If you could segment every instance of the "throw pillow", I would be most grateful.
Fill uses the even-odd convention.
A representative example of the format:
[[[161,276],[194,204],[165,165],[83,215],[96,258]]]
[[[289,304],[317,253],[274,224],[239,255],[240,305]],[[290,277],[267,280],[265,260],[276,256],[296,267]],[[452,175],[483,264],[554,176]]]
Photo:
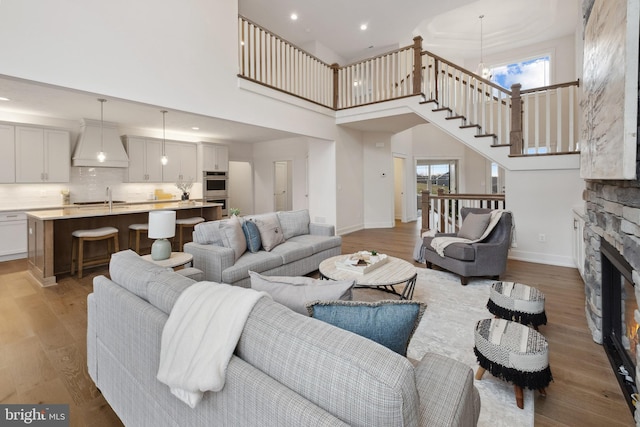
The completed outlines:
[[[222,243],[224,247],[233,248],[236,262],[245,251],[246,251],[247,247],[245,236],[237,216],[233,216],[223,224],[220,230],[223,237]]]
[[[259,231],[263,248],[268,252],[278,245],[285,241],[280,224],[277,217],[276,213],[271,213],[257,216],[252,219],[255,223]]]
[[[193,239],[195,243],[204,244],[213,244],[217,246],[223,246],[222,242],[223,238],[220,232],[221,225],[222,221],[209,221],[207,222],[200,223],[195,226],[193,235]]]
[[[245,221],[242,225],[242,229],[244,233],[248,250],[253,253],[255,253],[259,251],[262,245],[259,231],[255,223],[251,221]]]
[[[289,239],[292,237],[305,234],[309,234],[309,228],[310,220],[309,213],[307,209],[292,211],[282,211],[277,213],[278,218],[282,228],[285,239]]]
[[[378,302],[342,301],[316,301],[307,305],[308,312],[313,317],[372,340],[400,354],[405,357],[410,340],[422,318],[426,306],[423,302],[408,300],[387,300]]]
[[[461,226],[457,236],[461,238],[472,240],[476,240],[480,238],[486,230],[489,223],[491,219],[491,213],[483,214],[479,214],[469,213],[465,218]]]
[[[263,276],[253,271],[249,271],[251,282],[251,288],[260,291],[264,291],[270,294],[273,300],[303,315],[308,316],[307,303],[320,299],[343,300],[352,300],[352,289],[355,283],[354,281],[342,281],[320,280],[307,277],[302,277]]]

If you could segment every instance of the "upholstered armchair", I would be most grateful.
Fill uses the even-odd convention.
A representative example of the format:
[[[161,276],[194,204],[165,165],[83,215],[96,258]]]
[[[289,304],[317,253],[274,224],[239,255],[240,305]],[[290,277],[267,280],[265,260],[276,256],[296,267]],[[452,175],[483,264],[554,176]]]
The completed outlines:
[[[472,243],[454,242],[444,248],[443,255],[438,254],[431,244],[434,237],[423,237],[422,251],[427,268],[431,268],[434,264],[444,269],[459,275],[462,285],[466,285],[470,277],[484,277],[488,276],[498,280],[501,274],[506,270],[507,256],[511,241],[512,221],[511,212],[504,211],[496,225],[491,230],[482,240]],[[465,226],[465,221],[470,213],[477,214],[491,214],[491,209],[471,208],[461,208],[462,226],[458,234],[452,233],[438,233],[435,237],[467,237],[459,235]],[[469,225],[472,221],[477,222],[479,215],[473,215],[469,220]]]

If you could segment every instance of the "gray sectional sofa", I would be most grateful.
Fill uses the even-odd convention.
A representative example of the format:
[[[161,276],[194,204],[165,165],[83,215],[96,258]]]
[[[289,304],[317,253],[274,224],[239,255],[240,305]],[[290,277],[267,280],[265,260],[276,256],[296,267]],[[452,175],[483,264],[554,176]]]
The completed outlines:
[[[471,368],[444,356],[428,354],[415,366],[402,356],[374,342],[315,319],[298,314],[268,298],[261,298],[251,312],[227,369],[225,386],[220,392],[206,392],[201,402],[193,409],[172,395],[167,386],[156,379],[163,328],[180,293],[196,282],[173,271],[143,260],[132,251],[123,251],[113,255],[110,265],[110,278],[101,276],[94,278],[94,291],[88,297],[87,357],[89,374],[115,412],[126,426],[367,426],[471,426],[477,423],[480,404]]]
[[[278,221],[274,227],[280,226],[274,233],[281,233],[284,241],[267,251],[263,248],[255,252],[237,247],[239,242],[233,240],[234,230],[229,224],[235,218],[201,223],[194,228],[193,241],[184,245],[184,251],[193,255],[193,266],[203,271],[206,280],[246,287],[250,287],[249,270],[265,275],[299,276],[314,272],[323,260],[341,254],[341,237],[335,235],[334,225],[311,223],[307,209],[247,216],[237,219],[242,223],[249,221],[259,225],[266,224],[275,217]],[[261,237],[274,229],[266,227],[267,231],[260,230]],[[266,242],[265,236],[261,241]]]

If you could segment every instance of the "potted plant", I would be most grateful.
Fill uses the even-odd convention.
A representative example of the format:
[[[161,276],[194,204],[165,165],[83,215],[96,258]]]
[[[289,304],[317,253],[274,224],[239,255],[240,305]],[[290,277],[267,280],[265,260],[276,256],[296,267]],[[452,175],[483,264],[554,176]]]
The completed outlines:
[[[190,194],[189,191],[193,185],[193,178],[189,178],[188,180],[184,180],[180,179],[176,182],[176,186],[182,193],[181,200],[185,201],[190,199],[189,198]]]
[[[378,261],[379,259],[379,258],[378,254],[376,250],[371,250],[370,252],[370,256],[369,258],[371,263],[374,263]]]
[[[240,209],[238,208],[229,208],[229,212],[231,216],[239,216],[240,214]]]

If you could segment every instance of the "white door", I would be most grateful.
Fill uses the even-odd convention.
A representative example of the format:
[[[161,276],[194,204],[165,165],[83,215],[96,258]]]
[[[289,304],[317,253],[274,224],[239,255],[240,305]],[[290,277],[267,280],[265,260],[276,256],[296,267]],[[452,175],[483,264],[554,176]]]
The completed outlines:
[[[405,196],[404,161],[405,159],[398,157],[394,157],[394,218],[406,223],[405,202]]]
[[[284,211],[291,210],[291,197],[289,189],[290,187],[290,161],[276,161],[274,164],[274,203],[275,211]]]

